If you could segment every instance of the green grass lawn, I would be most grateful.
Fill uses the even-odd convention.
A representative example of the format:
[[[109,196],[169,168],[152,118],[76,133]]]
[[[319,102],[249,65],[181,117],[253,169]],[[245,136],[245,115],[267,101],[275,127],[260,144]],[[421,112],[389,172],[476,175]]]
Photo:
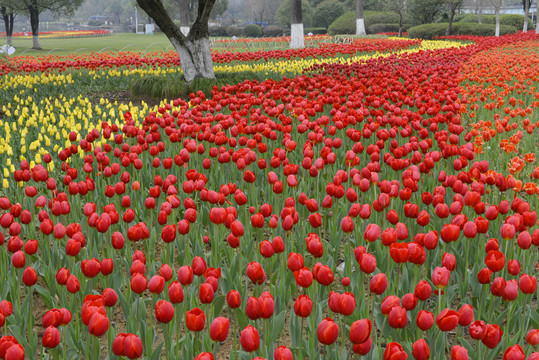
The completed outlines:
[[[32,49],[32,39],[13,39],[13,45],[16,49],[15,56],[23,54],[31,56],[46,55],[59,55],[64,56],[73,53],[84,54],[88,54],[92,52],[116,52],[120,51],[143,52],[148,52],[170,50],[174,50],[166,36],[160,32],[153,35],[139,35],[132,33],[117,33],[110,36],[81,38],[61,39],[48,39],[44,37],[40,39],[43,50],[37,51]],[[226,45],[222,43],[212,44],[212,50],[221,52],[230,51],[239,52],[263,50],[282,50],[288,48],[288,43],[275,43],[269,39],[266,41],[257,41],[253,39],[245,41],[231,42]],[[306,39],[306,47],[316,46],[319,42]]]
[[[13,39],[13,45],[16,49],[15,55],[21,55],[21,53],[34,56],[37,55],[67,55],[74,52],[81,54],[88,54],[92,52],[98,52],[102,51],[107,52],[130,51],[134,52],[155,51],[171,50],[172,46],[164,34],[144,35],[139,35],[132,33],[118,33],[110,36],[82,38],[62,39],[50,39],[44,38],[40,39],[43,50],[40,51],[32,50],[32,39]]]

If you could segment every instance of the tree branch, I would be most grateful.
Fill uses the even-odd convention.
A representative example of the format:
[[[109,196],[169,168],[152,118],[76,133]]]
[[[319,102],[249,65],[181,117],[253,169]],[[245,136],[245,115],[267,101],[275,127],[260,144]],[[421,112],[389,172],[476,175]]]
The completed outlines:
[[[136,0],[138,5],[154,20],[159,27],[165,34],[169,40],[173,39],[183,45],[188,41],[186,37],[182,34],[180,30],[172,20],[165,9],[163,5],[161,0]]]

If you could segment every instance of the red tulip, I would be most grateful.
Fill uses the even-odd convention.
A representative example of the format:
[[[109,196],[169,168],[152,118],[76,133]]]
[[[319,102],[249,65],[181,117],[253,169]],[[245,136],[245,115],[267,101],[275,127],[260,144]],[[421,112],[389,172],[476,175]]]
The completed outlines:
[[[198,332],[203,330],[204,329],[205,321],[205,315],[203,311],[198,308],[194,308],[186,313],[186,325],[189,330],[194,332]]]
[[[230,308],[233,309],[237,308],[241,306],[241,296],[239,292],[235,290],[230,290],[227,295],[227,303]]]
[[[430,285],[427,281],[423,280],[419,281],[415,288],[414,293],[417,298],[422,301],[423,301],[427,300],[430,296],[432,292],[432,289]]]
[[[351,342],[354,344],[360,344],[366,341],[370,336],[372,328],[372,322],[368,319],[362,319],[356,321],[351,325],[349,337]]]
[[[447,268],[443,267],[436,267],[433,272],[432,275],[432,281],[433,283],[438,289],[445,288],[448,284],[450,277],[450,272]]]
[[[287,347],[283,346],[280,346],[276,348],[274,352],[274,359],[277,360],[293,360],[293,355],[291,351]]]
[[[459,345],[453,345],[451,349],[451,360],[468,360],[469,358],[467,349]]]
[[[169,302],[165,300],[161,300],[156,303],[155,308],[155,316],[158,322],[162,323],[166,323],[170,322],[173,318],[174,314],[174,309],[173,305]]]
[[[247,272],[246,270],[247,275],[251,281],[255,284],[260,284],[264,283],[265,279],[265,273],[263,269],[259,263],[252,261],[247,267]]]
[[[526,341],[529,345],[534,346],[539,345],[539,329],[533,329],[528,332],[526,337]]]
[[[483,336],[486,326],[484,322],[479,320],[475,321],[469,325],[469,333],[472,338],[476,340],[481,340]]]
[[[57,328],[53,326],[50,326],[45,329],[43,336],[42,341],[43,346],[47,348],[56,348],[59,344],[61,340],[61,336],[60,332]]]
[[[109,320],[106,315],[104,315],[98,312],[96,312],[91,318],[88,324],[88,329],[90,333],[91,334],[97,337],[99,337],[105,334],[109,327]]]
[[[503,333],[500,328],[497,324],[488,324],[485,328],[482,339],[481,338],[482,343],[491,349],[492,349],[496,347],[500,341],[503,334]]]
[[[325,318],[319,323],[317,331],[317,335],[319,342],[325,345],[331,345],[337,339],[339,331],[339,326],[330,318]]]
[[[308,317],[312,311],[313,307],[313,303],[311,299],[306,295],[300,295],[296,300],[294,304],[294,310],[295,314],[299,317]]]
[[[194,274],[193,270],[190,266],[186,265],[183,265],[178,271],[178,278],[180,283],[185,286],[185,285],[189,285],[192,283]]]
[[[463,326],[467,326],[471,324],[474,320],[474,313],[473,308],[472,306],[468,304],[463,304],[458,311],[459,319],[459,325]]]
[[[430,349],[427,343],[424,339],[420,339],[413,343],[412,348],[412,356],[413,356],[415,360],[428,360],[430,357]]]
[[[28,267],[23,271],[22,281],[25,286],[30,286],[34,285],[37,281],[37,274],[34,268],[30,267]]]
[[[143,347],[142,343],[140,339],[137,335],[133,334],[127,334],[124,339],[123,344],[123,355],[130,359],[134,359],[138,358],[142,355],[143,351]]]
[[[389,312],[388,317],[388,321],[389,325],[393,328],[403,328],[406,326],[407,322],[407,314],[406,309],[403,308],[398,305],[394,306],[393,306]]]
[[[220,342],[224,342],[228,336],[230,320],[224,317],[218,317],[213,320],[210,326],[210,336],[213,341]]]
[[[259,334],[256,328],[255,329],[251,324],[241,331],[240,338],[240,342],[243,348],[247,352],[253,352],[259,349],[260,343],[260,339]]]
[[[383,355],[383,360],[405,360],[407,359],[407,355],[400,344],[396,342],[391,342],[387,344],[386,349]]]
[[[458,325],[459,321],[459,315],[456,311],[446,308],[440,312],[436,318],[436,323],[440,330],[445,331],[450,331],[452,330]]]
[[[199,354],[193,359],[196,360],[214,360],[214,357],[212,353],[204,352],[203,352]]]
[[[516,345],[508,347],[505,351],[503,355],[503,360],[525,360],[526,356],[521,346],[517,344]]]
[[[131,290],[136,293],[139,294],[143,293],[146,290],[147,286],[147,281],[146,277],[142,274],[138,273],[134,273],[131,279]]]
[[[420,310],[416,317],[416,324],[422,331],[426,331],[430,329],[434,323],[434,314],[426,310]]]
[[[370,291],[375,294],[380,295],[387,289],[388,283],[386,275],[383,273],[378,273],[371,279],[370,286]]]

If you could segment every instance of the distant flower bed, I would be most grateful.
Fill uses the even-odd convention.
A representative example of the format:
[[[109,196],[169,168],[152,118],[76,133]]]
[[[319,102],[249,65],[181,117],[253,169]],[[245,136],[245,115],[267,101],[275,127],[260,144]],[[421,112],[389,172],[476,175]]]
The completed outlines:
[[[72,38],[89,37],[106,36],[112,34],[110,30],[79,30],[75,31],[52,31],[40,32],[39,35],[42,38]],[[31,32],[17,32],[12,34],[14,38],[31,39],[32,37]],[[6,32],[0,33],[0,37],[6,37]]]

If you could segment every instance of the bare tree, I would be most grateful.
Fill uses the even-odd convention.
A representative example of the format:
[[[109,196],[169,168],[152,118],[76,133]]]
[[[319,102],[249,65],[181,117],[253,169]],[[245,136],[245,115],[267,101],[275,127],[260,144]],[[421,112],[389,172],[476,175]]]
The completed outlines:
[[[304,35],[303,30],[302,7],[302,0],[291,0],[291,33],[290,48],[304,48]]]
[[[452,25],[455,13],[458,8],[462,3],[463,0],[448,0],[447,3],[450,13],[448,22],[448,26],[446,30],[445,35],[448,36],[451,34]]]
[[[364,21],[364,17],[363,0],[356,0],[356,35],[366,35]]]
[[[186,37],[172,20],[165,9],[161,0],[137,0],[138,5],[152,18],[167,37],[177,52],[180,59],[180,66],[183,72],[186,82],[190,83],[194,78],[215,78],[212,58],[210,49],[208,23],[211,10],[216,0],[198,0],[198,13],[195,21],[190,28],[188,35]]]
[[[399,17],[399,32],[398,36],[400,37],[402,36],[403,28],[403,19],[406,12],[406,0],[391,0],[386,3],[386,6],[387,10],[395,12]]]

